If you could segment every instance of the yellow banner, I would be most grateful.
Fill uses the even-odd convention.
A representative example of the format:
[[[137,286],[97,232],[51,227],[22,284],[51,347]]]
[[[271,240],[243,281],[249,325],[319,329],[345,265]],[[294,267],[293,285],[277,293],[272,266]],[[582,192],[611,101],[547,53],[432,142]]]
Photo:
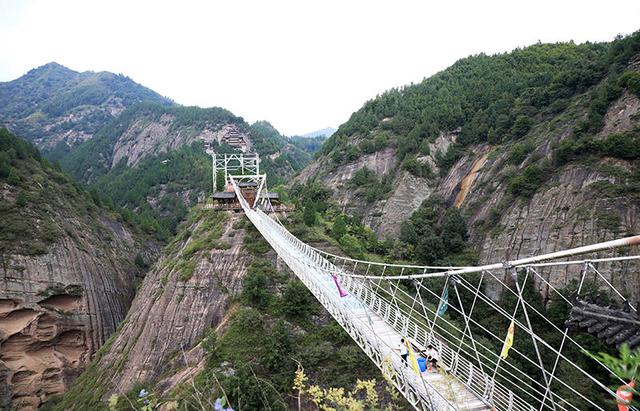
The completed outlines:
[[[514,321],[511,321],[505,341],[502,349],[501,356],[502,359],[506,359],[508,356],[509,349],[511,348],[513,344],[514,334]]]

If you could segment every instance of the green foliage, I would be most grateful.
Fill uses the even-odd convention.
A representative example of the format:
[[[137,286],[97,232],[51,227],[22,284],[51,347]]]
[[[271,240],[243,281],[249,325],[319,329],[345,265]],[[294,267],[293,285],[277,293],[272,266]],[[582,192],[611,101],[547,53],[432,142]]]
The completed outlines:
[[[593,137],[580,137],[563,140],[553,154],[556,165],[561,165],[588,156],[595,156],[599,157],[606,156],[628,160],[635,160],[640,159],[640,129],[637,128],[628,132],[622,133],[611,134],[604,139],[597,139]]]
[[[339,240],[341,247],[345,254],[354,258],[361,259],[364,257],[363,253],[364,249],[359,239],[355,235],[349,234],[344,234]]]
[[[369,101],[344,124],[323,146],[322,153],[330,156],[337,164],[350,161],[351,142],[354,137],[368,141],[381,129],[391,132],[397,136],[398,153],[400,157],[417,152],[424,142],[434,139],[440,131],[450,131],[461,127],[458,143],[463,147],[469,144],[487,142],[495,144],[520,138],[528,133],[534,121],[542,117],[565,110],[569,99],[589,91],[590,106],[588,120],[579,127],[584,133],[597,131],[608,103],[618,96],[622,87],[634,88],[636,83],[634,75],[627,74],[621,81],[623,85],[618,85],[620,75],[630,60],[640,49],[640,32],[608,43],[588,43],[578,45],[574,43],[538,44],[508,53],[491,56],[481,54],[462,59],[443,71],[415,85],[390,90]],[[454,155],[442,163],[446,171]],[[360,150],[364,151],[371,143],[360,142]]]
[[[289,318],[295,318],[304,320],[316,310],[313,297],[307,288],[299,281],[290,281],[286,286],[283,292],[283,296],[281,304],[281,311]]]
[[[511,193],[517,196],[528,197],[532,197],[539,187],[545,182],[549,175],[550,163],[545,161],[540,164],[530,164],[520,173],[510,178],[509,183],[509,189]]]
[[[601,352],[596,355],[588,351],[583,353],[600,362],[610,369],[616,377],[628,382],[634,381],[636,386],[632,388],[628,386],[628,390],[632,393],[634,398],[629,405],[633,407],[640,407],[640,401],[639,397],[640,393],[638,390],[637,383],[640,378],[640,353],[638,350],[632,351],[627,344],[623,344],[620,348],[619,355],[615,356],[605,352]],[[617,386],[611,386],[612,390],[616,392]]]
[[[533,124],[533,119],[532,119],[526,115],[519,115],[516,119],[511,130],[512,136],[517,139],[522,137],[528,133],[531,128]]]
[[[125,214],[150,233],[155,233],[160,239],[167,239],[170,235],[175,234],[178,224],[186,217],[188,206],[181,197],[184,190],[211,192],[211,161],[202,148],[201,144],[194,144],[190,146],[183,146],[168,153],[143,158],[136,167],[128,167],[123,162],[92,184],[93,189],[99,189],[104,197],[110,199],[116,205],[132,212]],[[154,207],[151,206],[149,199],[153,199]]]
[[[23,207],[27,204],[28,201],[26,192],[24,190],[20,190],[16,196],[16,205]]]
[[[414,157],[410,156],[403,161],[403,168],[410,172],[412,174],[418,177],[428,178],[433,176],[433,172],[429,164],[421,162]]]
[[[148,268],[148,265],[145,261],[143,255],[140,253],[138,253],[135,258],[134,260],[134,264],[139,268],[141,269],[145,269]]]
[[[0,263],[5,263],[5,259],[9,254],[38,255],[47,253],[50,244],[55,243],[65,232],[72,237],[78,223],[86,230],[93,230],[97,238],[109,241],[109,236],[100,221],[110,214],[104,208],[94,205],[89,194],[67,176],[63,174],[42,157],[34,146],[0,127],[0,182],[10,184],[7,196],[0,200]]]
[[[365,166],[357,171],[347,185],[354,190],[356,196],[364,197],[365,201],[369,203],[385,198],[392,188],[392,176],[387,174],[380,178],[378,177],[376,173]]]
[[[520,165],[536,148],[534,143],[530,141],[525,142],[517,143],[513,145],[509,153],[509,157],[508,158],[509,162],[515,165]]]
[[[298,136],[292,136],[289,140],[293,145],[297,147],[303,151],[312,155],[319,151],[327,137],[325,136],[308,137]]]
[[[12,124],[12,128],[17,134],[29,139],[41,139],[45,142],[55,135],[63,135],[71,131],[93,134],[112,118],[107,106],[117,101],[125,107],[129,107],[140,101],[152,101],[166,105],[172,105],[171,101],[136,83],[127,77],[106,72],[75,72],[55,63],[50,63],[32,70],[25,75],[13,81],[0,83],[0,116]],[[81,116],[83,121],[58,121],[68,115]],[[62,141],[56,155],[67,152],[70,148]]]
[[[273,274],[273,269],[269,263],[263,260],[257,260],[250,265],[243,281],[243,296],[249,305],[259,309],[265,309],[268,305],[271,297],[268,288],[270,285],[270,274]]]
[[[185,282],[189,280],[192,276],[196,266],[196,260],[194,259],[190,259],[182,264],[180,268],[179,281]]]
[[[622,87],[627,88],[633,93],[640,98],[640,72],[636,71],[626,71],[619,79],[619,85]]]
[[[16,186],[20,183],[21,179],[17,172],[15,168],[11,168],[6,181],[11,185]]]
[[[346,216],[341,213],[341,214],[337,216],[332,226],[332,229],[331,234],[334,238],[339,240],[340,239],[345,235],[347,231]]]
[[[446,211],[442,202],[436,198],[425,202],[409,219],[402,223],[401,228],[400,240],[407,245],[407,256],[425,264],[447,264],[447,260],[462,257],[468,246],[467,242],[468,238],[466,223],[457,208],[452,208]],[[474,257],[470,254],[465,256],[462,260]]]
[[[311,202],[304,207],[304,215],[303,213],[304,222],[307,226],[311,227],[312,226],[316,223],[317,218],[316,214],[315,207]]]
[[[441,176],[445,176],[448,171],[462,155],[461,148],[456,144],[451,144],[445,154],[439,153],[436,156],[436,160]]]
[[[264,155],[273,154],[283,148],[286,144],[286,140],[271,124],[266,121],[258,121],[251,125],[250,129],[251,133],[251,139],[256,151]]]

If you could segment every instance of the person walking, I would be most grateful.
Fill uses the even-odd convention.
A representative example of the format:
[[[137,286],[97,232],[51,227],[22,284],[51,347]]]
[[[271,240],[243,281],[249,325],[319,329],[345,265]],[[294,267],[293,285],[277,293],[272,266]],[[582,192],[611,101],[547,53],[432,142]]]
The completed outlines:
[[[397,349],[400,353],[404,366],[408,365],[407,361],[408,353],[409,355],[407,344],[404,338],[401,338],[401,342],[398,348]]]

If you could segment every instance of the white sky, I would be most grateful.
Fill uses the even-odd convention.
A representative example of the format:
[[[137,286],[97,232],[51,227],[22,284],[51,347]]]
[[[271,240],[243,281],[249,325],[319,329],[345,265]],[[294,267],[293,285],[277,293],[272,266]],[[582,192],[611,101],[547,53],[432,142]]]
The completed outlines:
[[[208,1],[88,1],[46,1],[0,0],[0,82],[15,79],[35,67],[53,60],[75,70],[109,71],[124,74],[181,104],[224,107],[249,121],[266,119],[282,132],[289,135],[341,124],[367,100],[389,88],[419,81],[447,67],[460,58],[481,52],[496,53],[542,41],[602,41],[640,29],[640,1],[564,1],[560,0],[502,1],[360,1],[350,0],[294,1],[244,0]]]

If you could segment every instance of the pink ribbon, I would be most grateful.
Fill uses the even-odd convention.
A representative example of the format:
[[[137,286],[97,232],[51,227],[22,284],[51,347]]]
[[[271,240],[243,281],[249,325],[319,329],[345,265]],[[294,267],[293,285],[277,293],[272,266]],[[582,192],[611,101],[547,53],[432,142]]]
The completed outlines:
[[[336,276],[337,275],[331,274],[335,284],[339,292],[340,297],[344,297],[348,295],[346,291],[344,291],[342,287],[340,285]]]

